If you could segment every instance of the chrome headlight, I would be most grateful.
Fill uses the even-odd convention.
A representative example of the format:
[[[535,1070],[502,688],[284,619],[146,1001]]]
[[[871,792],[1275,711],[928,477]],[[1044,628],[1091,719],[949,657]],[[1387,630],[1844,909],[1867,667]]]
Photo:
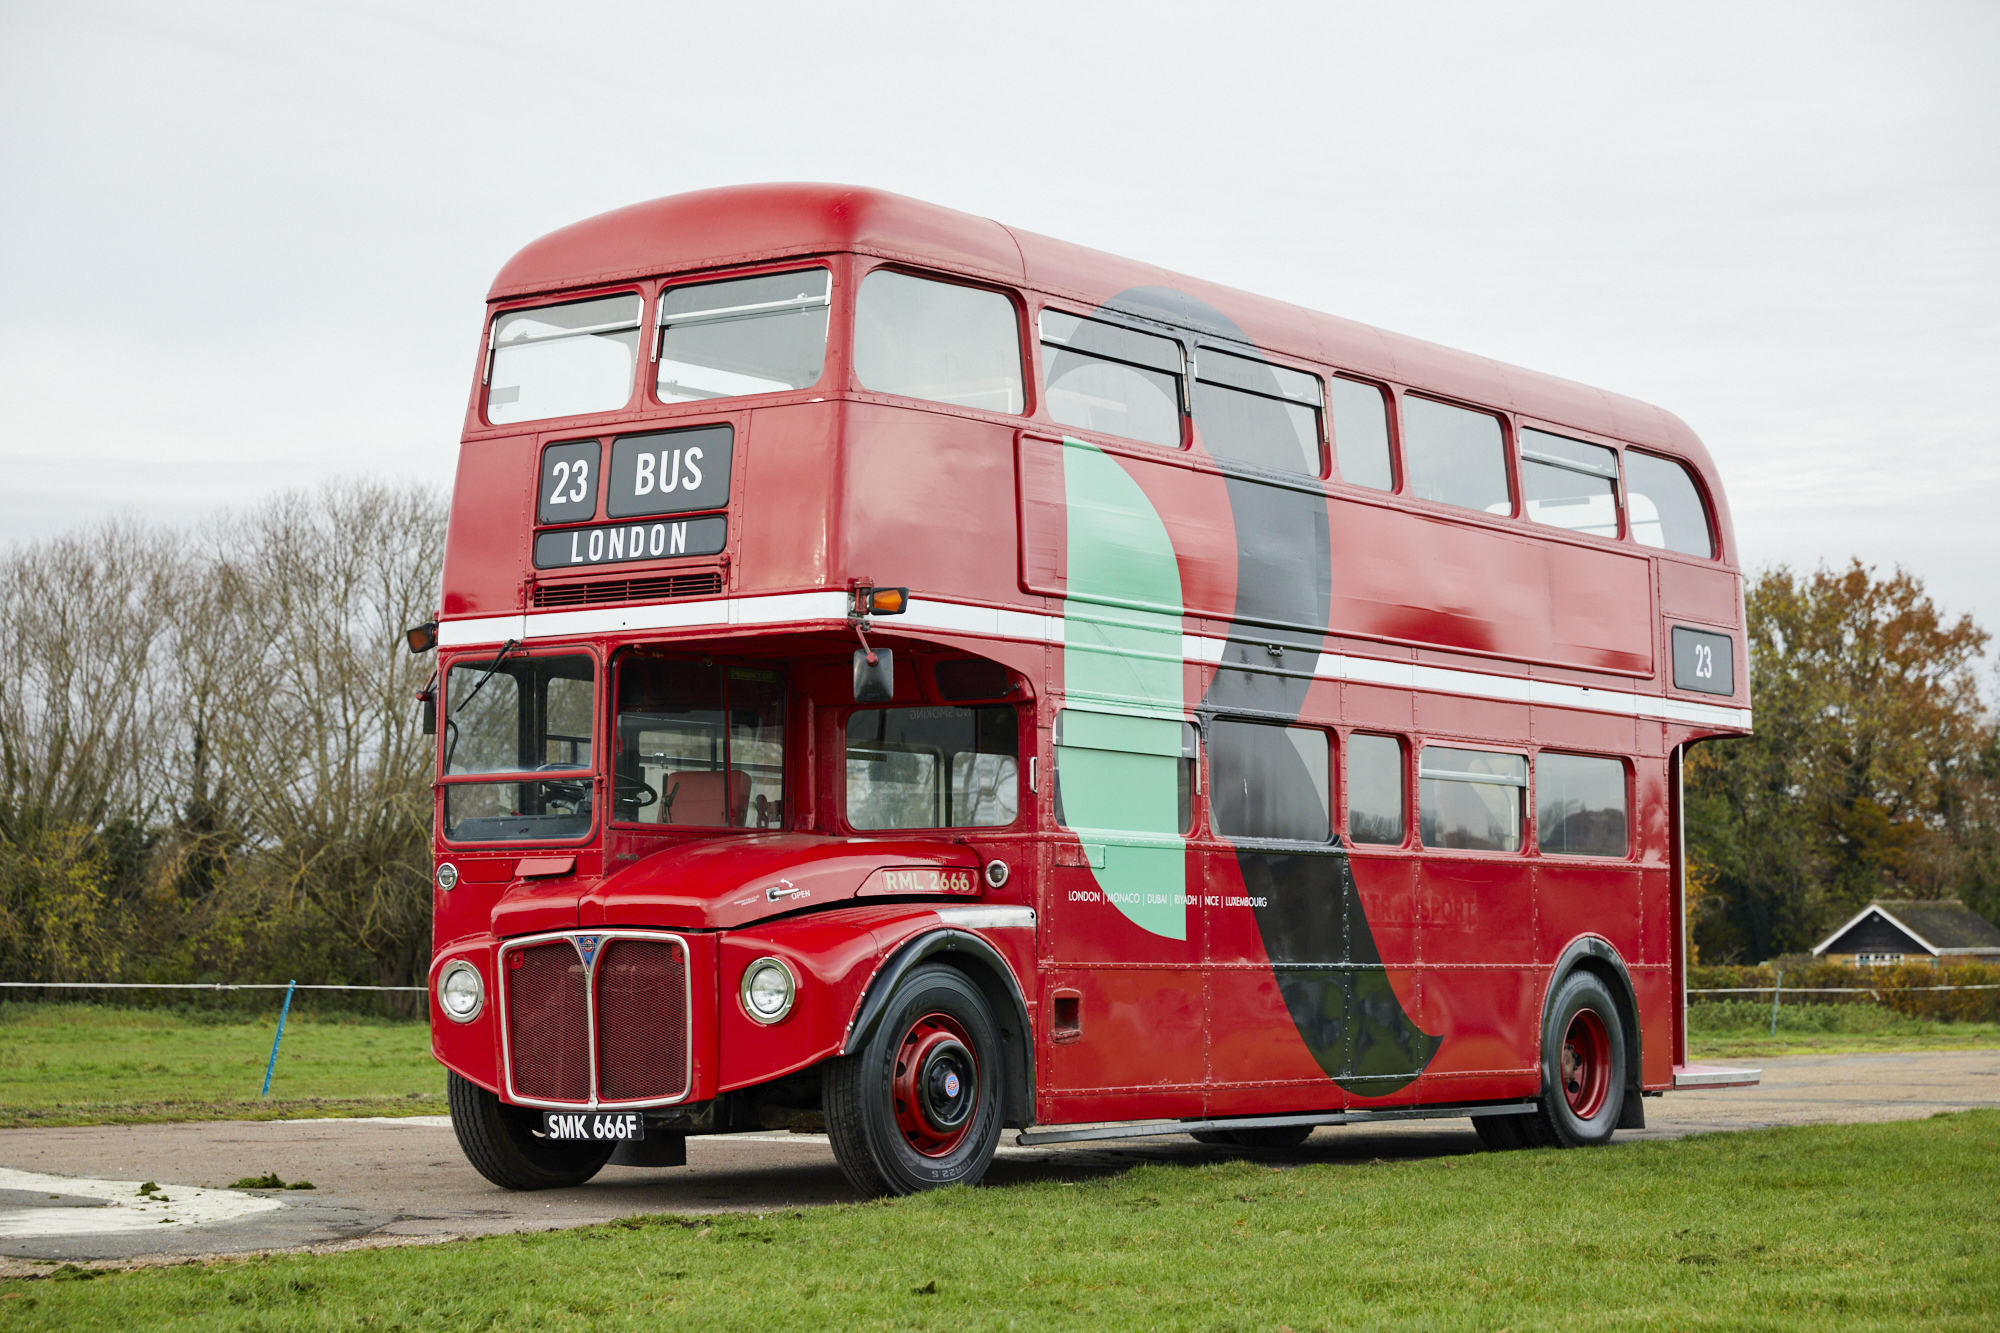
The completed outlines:
[[[740,992],[742,1005],[747,1015],[760,1024],[776,1024],[789,1014],[796,996],[796,980],[790,968],[781,959],[766,957],[753,962],[744,972]]]
[[[448,892],[454,889],[459,880],[459,872],[453,863],[445,862],[438,866],[435,873],[437,886],[441,889]]]
[[[441,1008],[448,1017],[458,1022],[468,1022],[478,1015],[483,1005],[483,982],[477,969],[462,959],[451,963],[441,972],[438,984],[438,999]]]

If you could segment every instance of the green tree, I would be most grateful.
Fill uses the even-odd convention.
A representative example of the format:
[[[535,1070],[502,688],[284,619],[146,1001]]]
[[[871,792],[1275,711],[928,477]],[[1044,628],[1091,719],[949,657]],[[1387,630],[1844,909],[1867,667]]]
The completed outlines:
[[[1990,815],[1993,728],[1983,718],[1976,671],[1989,636],[1964,615],[1948,623],[1916,577],[1901,569],[1886,578],[1856,560],[1843,570],[1821,569],[1806,578],[1781,565],[1754,578],[1746,593],[1756,736],[1698,748],[1690,758],[1688,799],[1690,856],[1715,868],[1715,902],[1696,933],[1706,958],[1761,958],[1809,947],[1836,918],[1883,894],[1941,897],[1960,891],[1977,871],[1977,824]]]

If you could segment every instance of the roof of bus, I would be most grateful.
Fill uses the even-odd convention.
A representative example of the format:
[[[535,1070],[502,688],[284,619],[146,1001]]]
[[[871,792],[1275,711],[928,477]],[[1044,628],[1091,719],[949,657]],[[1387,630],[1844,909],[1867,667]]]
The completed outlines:
[[[560,229],[529,244],[507,262],[491,287],[490,300],[806,255],[851,252],[966,274],[1248,341],[1259,348],[1636,444],[1665,449],[1694,463],[1706,476],[1726,532],[1726,507],[1709,453],[1689,428],[1671,413],[1634,399],[1180,274],[885,191],[832,184],[776,183],[726,187],[671,196],[614,210]],[[1225,312],[1236,328],[1218,327],[1211,311]]]

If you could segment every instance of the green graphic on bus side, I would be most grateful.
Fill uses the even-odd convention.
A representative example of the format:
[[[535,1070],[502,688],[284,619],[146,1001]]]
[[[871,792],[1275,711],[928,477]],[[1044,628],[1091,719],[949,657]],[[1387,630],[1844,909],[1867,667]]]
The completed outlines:
[[[1065,823],[1106,843],[1105,864],[1091,871],[1101,891],[1135,926],[1168,939],[1187,939],[1186,866],[1180,795],[1184,723],[1181,644],[1182,593],[1177,561],[1166,527],[1139,486],[1117,461],[1082,441],[1064,440],[1063,467],[1067,522],[1067,595],[1064,614],[1065,714],[1057,764]],[[1116,707],[1117,713],[1089,711],[1093,702]]]

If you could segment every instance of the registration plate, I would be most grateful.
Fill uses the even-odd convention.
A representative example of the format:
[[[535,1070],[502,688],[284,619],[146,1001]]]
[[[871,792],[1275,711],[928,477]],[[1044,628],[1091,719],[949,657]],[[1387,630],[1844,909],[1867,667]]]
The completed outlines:
[[[644,1140],[643,1116],[637,1112],[590,1113],[574,1112],[549,1112],[545,1114],[544,1133],[548,1139],[571,1141],[624,1142]]]

